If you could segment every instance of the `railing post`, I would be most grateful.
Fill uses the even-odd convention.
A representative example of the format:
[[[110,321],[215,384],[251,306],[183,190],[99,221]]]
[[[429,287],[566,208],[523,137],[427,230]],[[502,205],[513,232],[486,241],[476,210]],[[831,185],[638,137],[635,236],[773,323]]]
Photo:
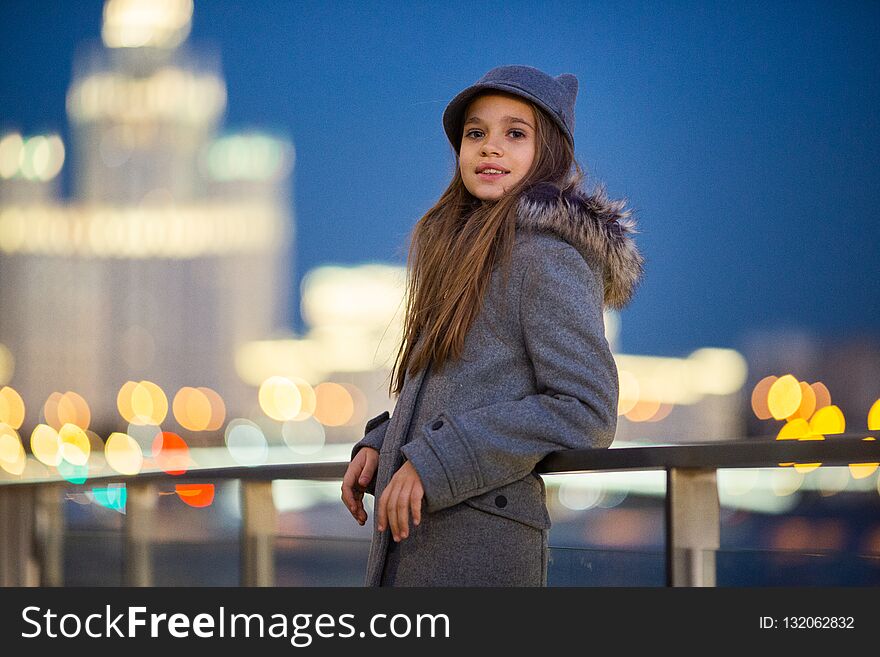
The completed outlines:
[[[720,547],[720,508],[715,468],[680,468],[672,467],[667,469],[666,514],[666,560],[667,586],[686,587],[714,587],[716,583],[715,551]]]
[[[31,486],[0,486],[0,586],[6,587],[19,586],[37,586],[39,582],[39,569],[34,555],[33,534],[33,525],[35,492]]]
[[[277,515],[272,496],[272,481],[241,481],[241,492],[242,525],[241,532],[241,585],[249,587],[268,587],[274,585],[274,549]]]
[[[66,485],[46,483],[36,487],[35,532],[40,564],[40,585],[46,587],[60,587],[64,585],[64,534],[65,530],[64,505]]]
[[[154,511],[157,501],[157,495],[152,484],[144,482],[135,482],[127,484],[126,514],[124,520],[124,549],[123,582],[124,586],[145,587],[152,586],[152,570],[151,547],[153,529]]]

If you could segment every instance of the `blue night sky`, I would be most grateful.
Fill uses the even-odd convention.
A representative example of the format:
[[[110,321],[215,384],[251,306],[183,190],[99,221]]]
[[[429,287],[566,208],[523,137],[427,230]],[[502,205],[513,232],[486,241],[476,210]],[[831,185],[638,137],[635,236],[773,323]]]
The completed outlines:
[[[639,245],[646,257],[646,276],[633,303],[622,313],[621,352],[681,356],[701,346],[739,347],[750,330],[794,328],[831,340],[860,333],[880,338],[880,223],[878,217],[880,3],[874,2],[508,2],[503,5],[468,2],[325,2],[196,0],[190,44],[219,52],[229,92],[225,129],[262,128],[293,140],[298,154],[293,178],[297,233],[290,274],[298,281],[309,268],[325,263],[404,262],[407,233],[433,203],[449,180],[454,162],[441,126],[442,110],[453,95],[498,64],[530,64],[555,75],[567,71],[580,78],[575,137],[578,157],[592,181],[604,181],[611,196],[628,198],[640,222]],[[58,130],[69,144],[64,100],[77,43],[100,39],[102,1],[4,0],[0,6],[0,127],[33,132]],[[290,326],[301,332],[297,294],[290,304]]]

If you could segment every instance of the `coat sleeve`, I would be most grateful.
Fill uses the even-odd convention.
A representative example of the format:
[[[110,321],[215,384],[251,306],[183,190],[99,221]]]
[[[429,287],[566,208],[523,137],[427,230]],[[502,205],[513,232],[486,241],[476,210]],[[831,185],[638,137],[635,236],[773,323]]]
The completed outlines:
[[[496,403],[459,413],[442,413],[421,427],[418,437],[401,449],[419,473],[425,492],[426,511],[433,512],[517,480],[530,473],[542,458],[553,451],[578,448],[608,448],[616,432],[619,382],[617,368],[605,336],[602,304],[604,291],[600,269],[594,270],[574,247],[560,240],[538,240],[535,247],[528,250],[520,286],[519,309],[524,345],[533,366],[537,392],[520,399]]]
[[[388,425],[390,421],[390,415],[387,410],[366,422],[364,437],[353,446],[350,459],[353,459],[360,449],[364,447],[371,447],[381,452],[382,446]],[[364,490],[369,493],[375,495],[375,475]]]

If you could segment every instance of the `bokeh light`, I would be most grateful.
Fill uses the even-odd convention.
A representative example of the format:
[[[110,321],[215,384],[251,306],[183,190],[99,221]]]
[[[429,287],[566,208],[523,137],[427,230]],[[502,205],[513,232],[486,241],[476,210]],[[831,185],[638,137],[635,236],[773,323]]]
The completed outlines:
[[[324,427],[312,417],[300,421],[291,420],[284,423],[282,427],[282,436],[285,442],[291,450],[297,453],[306,455],[318,452],[325,446],[326,434]]]
[[[190,465],[189,447],[183,438],[173,432],[163,431],[155,437],[152,446],[152,455],[158,467],[168,474],[179,475],[185,474]]]
[[[209,506],[213,503],[215,492],[214,484],[176,484],[175,491],[181,500],[189,506],[197,508],[203,508]]]
[[[32,432],[30,441],[31,451],[35,457],[42,463],[49,466],[57,467],[62,461],[62,448],[61,439],[57,431],[52,427],[46,424],[41,423],[36,426]]]
[[[8,386],[4,386],[0,391],[0,421],[15,429],[20,429],[25,417],[25,406],[22,398],[16,390]]]
[[[801,403],[797,409],[788,419],[800,418],[809,419],[816,409],[816,397],[815,392],[810,385],[803,381],[799,381],[802,396]]]
[[[256,423],[244,418],[235,418],[228,423],[225,432],[225,441],[230,454],[235,461],[243,465],[250,466],[260,465],[266,462],[268,455],[268,443],[262,430]]]
[[[84,464],[80,465],[73,464],[66,460],[62,460],[57,467],[58,473],[65,479],[71,483],[79,485],[85,483],[88,477],[88,466]]]
[[[343,426],[351,420],[354,410],[354,402],[349,391],[340,384],[329,382],[324,382],[315,387],[316,403],[314,417],[325,426]]]
[[[126,419],[129,423],[143,425],[160,425],[167,415],[168,409],[168,402],[164,391],[156,384],[150,381],[143,380],[139,382],[128,381],[121,387],[117,396],[117,408],[121,416]]]
[[[61,450],[62,458],[73,466],[82,466],[87,464],[91,451],[91,443],[88,436],[83,429],[72,423],[65,423],[61,428],[58,433],[61,445]]]
[[[143,464],[143,453],[141,447],[135,439],[125,433],[115,432],[109,436],[104,448],[105,457],[111,468],[123,475],[136,475],[141,471]]]
[[[90,491],[90,495],[93,501],[97,504],[124,514],[125,513],[127,498],[127,489],[125,484],[110,484],[109,486],[100,488],[94,488]]]
[[[823,382],[815,382],[810,384],[816,398],[815,411],[831,404],[831,396],[830,392]]]
[[[20,437],[15,428],[3,422],[0,422],[0,467],[8,473],[16,476],[21,475],[25,468],[27,461],[27,457]]]
[[[769,408],[767,400],[770,389],[777,379],[776,375],[770,375],[763,378],[757,383],[753,389],[751,399],[752,410],[757,418],[762,420],[771,419],[773,416]]]
[[[768,407],[773,418],[781,420],[793,415],[800,405],[802,400],[802,394],[800,385],[797,379],[790,374],[786,374],[773,382],[768,392]]]
[[[872,405],[868,412],[867,425],[868,429],[872,431],[876,430],[880,430],[880,399],[877,399]]]
[[[298,386],[288,378],[279,376],[271,376],[260,385],[258,396],[260,407],[266,415],[275,420],[284,421],[293,419],[301,412],[303,404],[302,394]]]
[[[835,405],[830,405],[822,408],[814,413],[809,422],[810,429],[812,433],[821,434],[837,434],[845,432],[845,418],[840,408]]]
[[[863,479],[868,477],[876,471],[880,465],[880,463],[856,463],[848,465],[851,476],[855,479]],[[877,441],[874,437],[869,436],[861,439],[865,441]]]

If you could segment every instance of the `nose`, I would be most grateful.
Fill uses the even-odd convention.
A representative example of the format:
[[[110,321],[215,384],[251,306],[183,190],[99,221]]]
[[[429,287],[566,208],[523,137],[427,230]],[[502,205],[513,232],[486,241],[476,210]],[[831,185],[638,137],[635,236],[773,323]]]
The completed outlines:
[[[496,156],[500,156],[502,152],[501,148],[495,144],[492,138],[488,137],[483,143],[481,149],[481,154],[484,156],[488,156],[490,153]]]

